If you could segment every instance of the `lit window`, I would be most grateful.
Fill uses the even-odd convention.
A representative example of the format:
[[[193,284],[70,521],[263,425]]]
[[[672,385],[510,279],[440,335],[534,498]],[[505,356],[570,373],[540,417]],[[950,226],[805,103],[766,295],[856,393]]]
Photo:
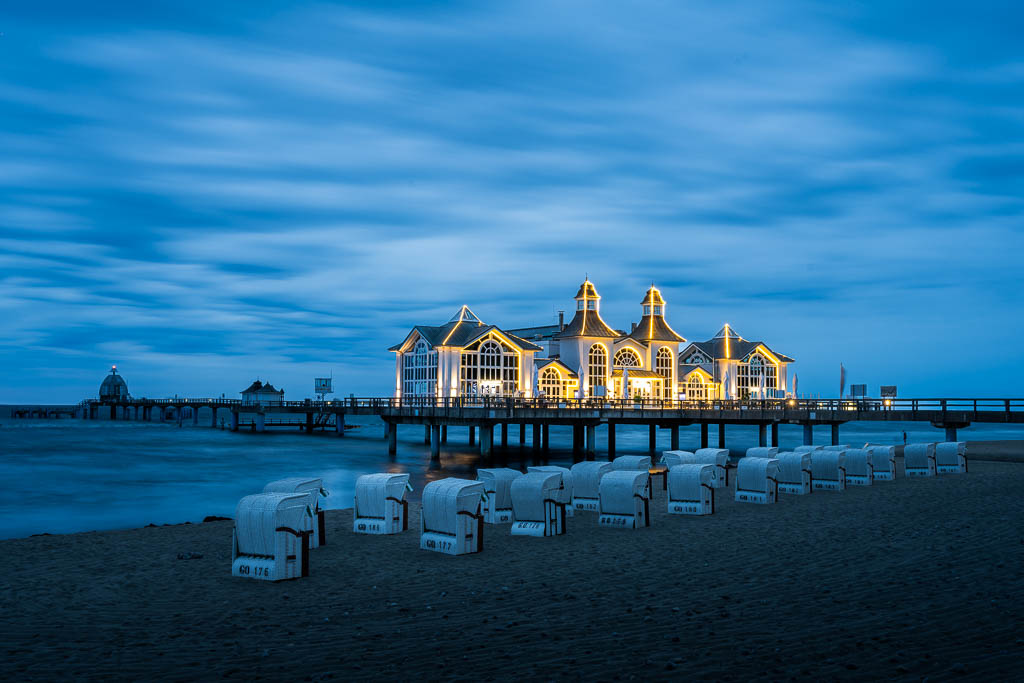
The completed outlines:
[[[649,316],[651,313],[651,306],[647,305],[645,305],[643,310],[645,316]]]
[[[587,309],[591,311],[592,311],[596,310],[596,300],[587,300]]]
[[[657,305],[658,306],[654,306],[654,315],[659,316],[663,315],[663,306]]]

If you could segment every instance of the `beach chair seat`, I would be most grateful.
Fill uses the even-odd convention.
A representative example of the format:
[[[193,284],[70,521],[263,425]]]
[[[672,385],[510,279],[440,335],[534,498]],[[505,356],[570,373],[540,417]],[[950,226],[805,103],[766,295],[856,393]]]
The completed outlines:
[[[571,468],[571,472],[573,483],[572,508],[577,511],[597,512],[599,508],[599,486],[601,478],[607,473],[612,471],[612,466],[610,462],[585,461],[574,464]]]
[[[695,454],[692,452],[680,450],[663,451],[659,464],[660,464],[670,469],[675,466],[683,464],[695,464],[694,458]]]
[[[967,473],[966,442],[943,442],[937,444],[935,453],[936,469],[937,473]]]
[[[755,447],[751,448],[748,448],[746,452],[746,457],[753,457],[769,459],[774,459],[778,454],[780,450],[776,447]]]
[[[714,514],[714,488],[713,481],[716,475],[716,466],[711,464],[680,464],[670,468],[668,472],[668,510],[670,514],[705,515]]]
[[[513,515],[510,491],[512,481],[524,475],[520,471],[508,468],[477,469],[477,479],[483,483],[487,499],[483,504],[484,523],[497,524],[512,523]]]
[[[735,501],[759,504],[774,504],[778,497],[778,475],[779,467],[778,460],[773,459],[750,457],[740,459],[737,466]]]
[[[574,488],[574,482],[570,468],[548,465],[542,466],[529,466],[526,471],[547,472],[557,472],[562,475],[561,484],[562,488],[557,496],[558,501],[566,506],[566,517],[573,517],[572,499]]]
[[[650,471],[635,469],[623,469],[610,471],[602,477],[599,486],[599,525],[608,527],[633,529],[650,526],[649,508],[650,494]]]
[[[870,453],[867,449],[850,449],[845,451],[845,457],[844,463],[845,473],[846,486],[870,486],[874,480],[872,460]]]
[[[780,452],[777,457],[779,470],[778,475],[778,489],[779,493],[802,495],[810,494],[813,490],[812,482],[811,457],[810,453],[804,452]]]
[[[808,453],[812,452],[816,450],[823,450],[825,446],[819,445],[799,445],[794,448],[792,452],[799,453]]]
[[[695,452],[694,464],[712,464],[716,466],[715,488],[727,488],[729,484],[729,467],[730,453],[728,449],[708,448],[702,448]]]
[[[326,496],[327,492],[323,489],[322,478],[315,478],[292,477],[278,480],[268,483],[264,488],[263,493],[308,493],[310,508],[314,516],[307,519],[303,528],[313,531],[310,537],[310,548],[317,548],[326,543],[325,513],[320,504],[320,496]]]
[[[408,530],[408,502],[405,494],[412,489],[409,480],[409,475],[404,473],[374,473],[360,476],[356,481],[353,514],[353,529],[355,533],[370,534],[393,534]]]
[[[841,491],[846,489],[845,451],[823,450],[811,452],[812,487],[816,490]]]
[[[886,446],[869,444],[864,447],[870,454],[873,481],[894,481],[896,468],[895,465],[895,447],[887,445]]]
[[[485,494],[483,482],[456,478],[445,478],[428,483],[423,489],[421,507],[421,533],[420,548],[452,555],[458,555],[479,552],[483,549],[483,516],[480,511]]]
[[[544,537],[564,534],[567,529],[565,524],[567,503],[563,495],[563,473],[558,471],[545,471],[533,470],[512,481],[510,490],[514,519],[511,529],[511,534]]]
[[[904,448],[904,473],[906,477],[932,477],[936,475],[936,443],[916,443],[908,445]]]
[[[232,542],[232,576],[271,581],[278,581],[309,576],[309,544],[312,531],[307,528],[307,520],[312,518],[308,493],[288,493],[264,493],[246,496],[240,500],[236,508]]]

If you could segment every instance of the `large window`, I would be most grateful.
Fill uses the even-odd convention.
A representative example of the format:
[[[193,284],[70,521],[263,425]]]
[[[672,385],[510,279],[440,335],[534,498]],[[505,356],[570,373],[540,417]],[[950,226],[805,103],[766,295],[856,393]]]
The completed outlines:
[[[601,386],[607,386],[608,362],[608,356],[607,351],[603,345],[599,344],[595,344],[591,346],[588,357],[588,371],[587,375],[588,391],[588,396],[596,396],[596,387]]]
[[[460,396],[514,396],[519,387],[519,353],[514,349],[495,337],[488,337],[469,346],[461,353],[460,376]]]
[[[658,350],[655,360],[655,371],[664,378],[663,387],[663,397],[666,399],[672,399],[672,391],[675,384],[673,380],[673,360],[671,351],[668,348],[662,347]]]
[[[626,347],[621,349],[615,354],[613,362],[613,367],[619,368],[626,367],[642,367],[642,363],[638,354],[631,348]]]
[[[747,361],[739,363],[737,369],[737,389],[739,398],[747,398],[752,395],[761,398],[770,395],[777,387],[777,366],[759,353],[754,353]],[[764,385],[766,389],[766,395],[762,396],[760,389],[762,374],[764,378]]]
[[[420,339],[411,351],[403,355],[403,396],[431,396],[436,394],[437,362],[437,353],[429,348],[425,341]]]
[[[693,372],[689,377],[686,383],[686,398],[689,400],[703,400],[712,398],[711,393],[711,387],[698,372]]]
[[[558,399],[565,398],[566,388],[566,382],[561,377],[560,373],[554,367],[547,367],[541,373],[538,382],[539,390],[543,393],[546,398],[553,398]]]

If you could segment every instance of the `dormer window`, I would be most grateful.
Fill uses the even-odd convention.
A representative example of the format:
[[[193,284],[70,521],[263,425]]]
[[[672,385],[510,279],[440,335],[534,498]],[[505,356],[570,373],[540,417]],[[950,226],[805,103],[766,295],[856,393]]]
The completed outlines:
[[[591,311],[595,311],[597,307],[597,302],[594,300],[587,300],[587,310]]]
[[[577,310],[584,310],[585,306],[585,303],[583,299],[581,299],[577,301]]]
[[[643,308],[643,312],[644,316],[648,316],[651,315],[651,306],[646,304]]]
[[[663,315],[663,306],[659,305],[655,305],[657,306],[654,306],[654,315],[659,316]]]

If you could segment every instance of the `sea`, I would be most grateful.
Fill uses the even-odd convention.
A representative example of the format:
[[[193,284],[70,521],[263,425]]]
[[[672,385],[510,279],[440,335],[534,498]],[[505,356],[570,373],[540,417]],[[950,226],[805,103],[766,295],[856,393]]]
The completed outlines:
[[[450,426],[439,464],[432,464],[422,425],[399,427],[397,454],[389,457],[381,419],[349,417],[350,428],[342,438],[331,432],[307,435],[298,431],[256,433],[203,426],[115,421],[0,419],[0,538],[11,538],[202,521],[207,516],[232,517],[239,498],[260,491],[268,481],[291,476],[320,476],[329,495],[324,502],[327,509],[352,507],[355,480],[362,474],[377,472],[409,472],[415,498],[430,480],[447,477],[475,478],[476,467],[524,467],[536,463],[529,428],[525,436],[526,446],[519,446],[519,425],[509,425],[508,447],[500,448],[500,429],[495,429],[495,453],[485,462],[468,443],[468,428]],[[839,441],[853,445],[868,443],[901,444],[906,430],[908,442],[944,440],[944,433],[925,423],[889,423],[863,422],[842,424]],[[617,454],[648,454],[648,427],[617,425]],[[1024,426],[976,425],[959,431],[960,440],[1024,439]],[[554,426],[550,431],[550,449],[543,463],[571,465],[571,428]],[[758,442],[757,426],[728,426],[725,443],[736,457]],[[804,442],[800,425],[780,425],[780,448],[784,451]],[[680,448],[691,451],[699,447],[699,426],[681,427]],[[605,429],[597,428],[597,458],[607,457]],[[829,427],[815,428],[815,443],[830,443]],[[669,430],[658,430],[658,450],[669,449]],[[717,446],[717,427],[709,427],[709,445]]]

